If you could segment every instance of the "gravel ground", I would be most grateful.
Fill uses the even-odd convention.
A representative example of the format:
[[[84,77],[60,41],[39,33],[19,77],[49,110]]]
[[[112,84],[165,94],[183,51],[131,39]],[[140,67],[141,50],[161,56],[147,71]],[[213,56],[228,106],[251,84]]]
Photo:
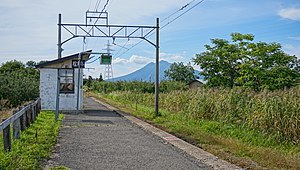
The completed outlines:
[[[180,150],[164,141],[160,138],[148,132],[133,124],[125,118],[114,112],[109,110],[104,106],[87,97],[85,100],[85,113],[77,115],[73,114],[66,114],[60,131],[58,143],[52,157],[48,162],[48,166],[64,166],[73,169],[160,169],[185,169],[203,169],[207,170],[212,168],[204,164]]]

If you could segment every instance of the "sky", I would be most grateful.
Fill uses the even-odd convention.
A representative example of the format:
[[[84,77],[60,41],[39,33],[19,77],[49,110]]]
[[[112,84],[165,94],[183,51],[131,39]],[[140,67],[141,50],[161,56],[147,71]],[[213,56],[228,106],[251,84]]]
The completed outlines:
[[[212,38],[219,38],[230,39],[230,34],[236,32],[255,35],[255,42],[279,42],[286,53],[300,57],[300,0],[294,0],[205,0],[188,12],[186,11],[201,0],[109,0],[105,10],[109,15],[109,25],[140,25],[155,26],[157,17],[161,20],[160,27],[169,24],[160,30],[160,60],[165,60],[171,63],[176,62],[192,63],[192,59],[195,55],[205,51],[204,44],[210,44]],[[28,0],[24,1],[16,0],[0,0],[0,64],[13,60],[21,61],[25,63],[30,60],[36,61],[47,60],[53,60],[57,58],[57,30],[58,14],[62,13],[62,23],[85,24],[85,11],[101,11],[107,0],[54,0],[48,1]],[[155,48],[150,43],[136,39],[115,39],[112,46],[113,66],[113,77],[118,77],[134,71],[155,60]],[[105,52],[106,44],[114,41],[110,38],[87,38],[84,42],[83,38],[75,38],[62,45],[64,57],[72,54],[91,49],[95,52]],[[85,76],[99,77],[100,74],[104,74],[104,66],[96,59],[100,56],[94,56],[86,65]],[[62,41],[70,37],[67,31],[62,31]],[[155,34],[148,39],[155,42]],[[182,14],[182,16],[170,23],[173,19]],[[96,24],[104,24],[101,20]],[[193,67],[199,70],[199,66]],[[140,43],[132,48],[136,43]]]

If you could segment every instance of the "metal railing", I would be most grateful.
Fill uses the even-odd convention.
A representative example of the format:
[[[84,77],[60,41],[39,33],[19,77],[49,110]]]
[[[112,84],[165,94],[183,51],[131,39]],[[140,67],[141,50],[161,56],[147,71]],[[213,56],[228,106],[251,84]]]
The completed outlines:
[[[3,119],[1,124],[0,125],[0,130],[3,130],[3,136],[4,150],[6,151],[10,151],[11,149],[11,123],[13,127],[13,138],[16,139],[20,139],[20,135],[21,135],[20,131],[26,130],[36,119],[36,118],[40,112],[41,108],[41,101],[39,97],[37,100],[36,100],[24,107],[19,107],[19,110],[14,110],[12,116],[6,119]]]

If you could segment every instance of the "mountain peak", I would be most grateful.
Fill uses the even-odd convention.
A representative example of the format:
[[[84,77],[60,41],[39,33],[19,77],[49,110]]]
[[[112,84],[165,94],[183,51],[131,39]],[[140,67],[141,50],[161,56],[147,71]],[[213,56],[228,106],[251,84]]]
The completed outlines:
[[[127,75],[111,79],[111,80],[108,81],[136,81],[134,80],[141,81],[149,81],[154,82],[155,80],[155,64],[154,62],[150,62],[142,68],[138,70]],[[164,73],[164,71],[170,68],[171,65],[172,64],[166,61],[162,60],[159,63],[159,79],[162,80],[165,78]]]
[[[155,80],[155,64],[154,62],[150,62],[140,69],[131,73],[130,73],[127,75],[115,78],[108,80],[109,81],[147,81],[154,82]],[[169,69],[171,65],[172,64],[164,60],[161,60],[159,63],[159,79],[160,81],[165,79],[165,71]],[[199,71],[194,70],[197,75],[199,75]]]

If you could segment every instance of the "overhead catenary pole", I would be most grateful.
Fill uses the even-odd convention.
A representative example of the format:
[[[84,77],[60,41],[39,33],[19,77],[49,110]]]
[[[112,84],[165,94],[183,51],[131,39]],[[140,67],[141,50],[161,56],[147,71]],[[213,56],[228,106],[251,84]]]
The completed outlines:
[[[155,45],[156,49],[156,70],[155,87],[155,115],[158,116],[159,114],[159,18],[157,18],[156,21],[156,47]]]
[[[59,52],[60,57],[62,49],[61,46],[65,43],[71,40],[71,39],[80,37],[87,38],[91,37],[100,38],[113,38],[113,40],[117,38],[124,38],[128,39],[135,38],[141,39],[146,41],[152,45],[156,48],[156,67],[155,72],[156,70],[155,87],[155,115],[158,116],[159,114],[159,28],[160,30],[159,23],[159,18],[156,18],[156,26],[129,25],[91,25],[86,23],[84,24],[65,24],[59,23],[59,33],[61,28],[72,36],[62,42],[60,32],[59,35],[58,45],[59,47]],[[148,38],[155,29],[156,31],[156,43],[150,41]],[[79,110],[78,103],[77,101],[77,110]],[[61,19],[58,20],[61,22]],[[80,73],[80,67],[79,70]]]
[[[61,45],[62,47],[61,38],[61,14],[59,14],[58,19],[58,45],[57,43],[58,49],[58,59],[60,59],[62,54],[62,49]]]
[[[57,69],[57,83],[56,100],[56,106],[55,121],[59,120],[58,119],[59,113],[59,104],[60,88],[60,78],[59,69]],[[61,57],[62,48],[60,47],[62,46],[61,41],[61,14],[59,14],[58,19],[58,45],[57,43],[58,47],[58,59],[62,58]]]
[[[80,106],[79,100],[80,94],[80,90],[81,86],[80,79],[81,75],[80,77],[81,72],[80,74],[81,70],[81,57],[82,53],[80,52],[78,56],[78,65],[77,63],[78,67],[78,78],[77,82],[78,80],[77,89],[77,115],[79,112],[80,107],[79,104]]]

